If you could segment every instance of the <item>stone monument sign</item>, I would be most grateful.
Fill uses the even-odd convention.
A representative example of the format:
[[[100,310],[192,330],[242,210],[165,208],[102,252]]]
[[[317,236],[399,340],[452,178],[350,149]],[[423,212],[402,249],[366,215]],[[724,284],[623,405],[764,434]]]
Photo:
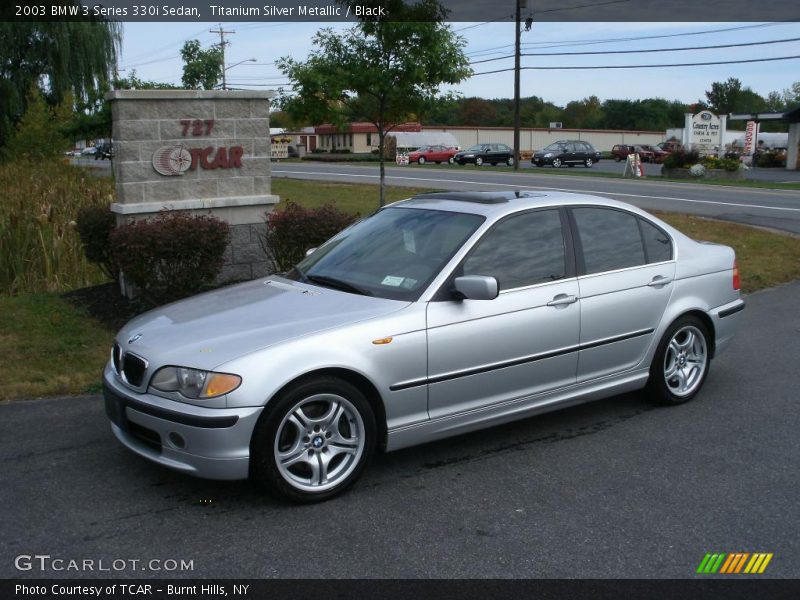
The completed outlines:
[[[220,280],[249,279],[267,274],[267,263],[258,237],[265,227],[265,215],[280,199],[271,194],[269,108],[272,92],[244,91],[146,90],[114,90],[106,97],[112,102],[113,135],[115,150],[113,169],[116,181],[116,201],[111,207],[120,225],[130,219],[150,217],[164,210],[209,214],[228,222],[231,227],[231,240]]]

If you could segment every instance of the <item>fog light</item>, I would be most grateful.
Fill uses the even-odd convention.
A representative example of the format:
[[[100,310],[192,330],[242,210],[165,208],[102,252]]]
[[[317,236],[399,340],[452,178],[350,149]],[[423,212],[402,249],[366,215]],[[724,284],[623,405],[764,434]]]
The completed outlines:
[[[181,449],[185,448],[186,444],[185,439],[181,435],[176,432],[169,432],[168,438],[171,444],[177,448]]]

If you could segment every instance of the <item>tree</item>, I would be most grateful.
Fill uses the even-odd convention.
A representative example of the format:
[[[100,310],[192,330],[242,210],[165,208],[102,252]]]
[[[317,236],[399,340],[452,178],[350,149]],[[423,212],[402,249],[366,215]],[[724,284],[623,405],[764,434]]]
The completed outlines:
[[[787,108],[793,108],[800,104],[800,81],[797,82],[793,83],[791,87],[784,90],[782,94],[783,100]]]
[[[207,49],[202,49],[198,40],[190,40],[185,43],[180,52],[184,62],[182,81],[185,88],[190,89],[213,89],[220,81],[224,67],[222,49],[218,46],[213,46]]]
[[[717,114],[757,112],[765,110],[767,106],[766,100],[748,87],[744,87],[739,79],[731,77],[726,82],[713,82],[710,90],[705,93],[708,101],[709,109]]]
[[[436,0],[423,0],[411,6],[400,0],[381,2],[391,16],[391,22],[381,17],[361,17],[359,23],[341,33],[328,28],[320,30],[314,37],[312,53],[304,63],[288,57],[277,60],[277,67],[291,80],[294,96],[282,98],[283,107],[290,115],[317,123],[330,122],[340,125],[348,120],[363,119],[375,124],[378,134],[380,165],[380,206],[385,205],[385,160],[384,153],[386,134],[399,124],[411,118],[420,119],[434,107],[436,100],[443,97],[438,88],[443,84],[457,84],[472,73],[463,51],[466,42],[443,23],[447,13]],[[343,0],[354,5],[357,0]],[[358,4],[365,5],[364,0],[358,0]]]
[[[16,123],[25,112],[31,86],[36,85],[45,95],[46,102],[51,106],[58,106],[69,94],[77,103],[110,82],[121,38],[121,25],[95,18],[90,20],[63,22],[0,22],[0,147],[5,145]]]
[[[26,102],[27,108],[10,137],[6,146],[3,150],[4,157],[10,159],[40,160],[58,157],[70,146],[70,142],[65,135],[65,129],[72,112],[72,100],[68,97],[53,110],[48,106],[41,92],[36,85],[30,87]]]
[[[65,132],[71,140],[82,139],[111,138],[112,129],[112,118],[110,104],[104,99],[109,89],[127,89],[142,90],[165,89],[181,89],[180,87],[172,84],[143,80],[138,77],[136,71],[132,70],[128,76],[123,78],[116,77],[110,85],[106,84],[99,89],[90,92],[87,99],[76,102],[75,110]]]

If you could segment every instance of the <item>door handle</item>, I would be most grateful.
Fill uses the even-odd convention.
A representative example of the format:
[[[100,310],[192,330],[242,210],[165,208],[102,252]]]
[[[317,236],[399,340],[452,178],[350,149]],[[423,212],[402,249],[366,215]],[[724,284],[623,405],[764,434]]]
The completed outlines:
[[[674,280],[670,277],[666,277],[658,275],[654,277],[647,285],[650,287],[661,287],[670,283]]]
[[[558,294],[549,302],[547,302],[547,306],[556,307],[565,306],[577,302],[577,297],[573,295],[562,294]]]

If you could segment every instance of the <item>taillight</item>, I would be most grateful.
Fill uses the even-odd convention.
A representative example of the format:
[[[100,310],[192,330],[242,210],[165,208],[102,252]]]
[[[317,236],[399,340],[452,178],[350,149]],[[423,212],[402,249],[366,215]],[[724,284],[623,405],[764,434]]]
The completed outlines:
[[[734,260],[733,271],[733,290],[740,290],[740,276],[739,271],[738,264],[736,260]]]

